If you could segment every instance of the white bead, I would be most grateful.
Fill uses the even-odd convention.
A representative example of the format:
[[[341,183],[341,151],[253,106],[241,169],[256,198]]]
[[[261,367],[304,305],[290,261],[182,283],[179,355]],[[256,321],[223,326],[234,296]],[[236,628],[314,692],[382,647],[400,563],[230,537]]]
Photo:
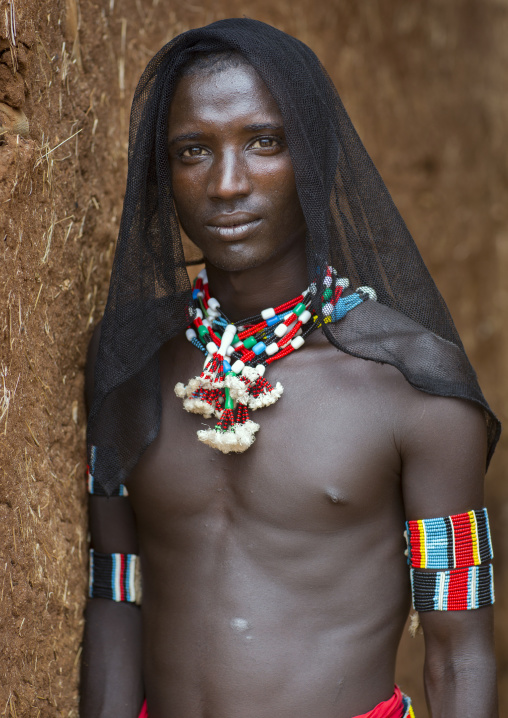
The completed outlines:
[[[296,336],[291,340],[291,344],[294,350],[299,349],[305,342],[304,338],[301,336]]]
[[[324,316],[328,316],[332,314],[333,310],[333,305],[330,303],[328,303],[323,306],[322,311]]]
[[[360,291],[364,292],[368,295],[370,299],[376,301],[377,299],[377,295],[374,289],[368,286],[361,286],[363,287],[358,287],[356,291],[358,292]]]
[[[286,334],[288,330],[288,326],[283,323],[282,323],[278,325],[277,325],[274,331],[274,333],[277,337],[281,338],[282,337]]]
[[[231,346],[229,346],[226,351],[226,356],[231,356],[234,352],[234,348]]]
[[[305,324],[311,319],[312,315],[310,311],[309,310],[305,310],[300,316],[299,318],[303,325],[304,324]]]
[[[224,356],[226,351],[230,346],[236,333],[236,329],[235,325],[230,324],[226,326],[226,327],[222,336],[220,347],[219,351],[222,356]]]
[[[268,345],[267,345],[265,350],[267,355],[270,356],[276,354],[279,349],[277,343],[273,342]]]
[[[197,294],[197,298],[204,298],[204,292],[200,290]]]
[[[336,281],[336,285],[339,286],[340,286],[344,289],[348,288],[350,284],[350,282],[348,278],[341,278]]]
[[[217,348],[215,344],[212,342],[208,342],[206,346],[207,352],[210,354],[214,354],[217,352]]]
[[[196,308],[195,311],[195,317],[202,319],[203,319],[203,313],[201,309],[200,308]]]
[[[212,327],[211,326],[211,322],[207,319],[204,319],[202,323],[202,324],[208,328]]]
[[[226,337],[228,338],[228,342],[231,344],[236,334],[236,326],[233,324],[228,324],[225,328],[223,335],[223,338]]]
[[[191,342],[194,337],[195,339],[197,335],[194,329],[190,328],[188,328],[185,333],[186,337]]]
[[[329,287],[331,287],[332,283],[332,277],[330,276],[326,276],[323,281],[324,286]]]
[[[236,360],[232,366],[232,371],[236,374],[240,375],[242,371],[245,366],[244,362],[240,360]]]
[[[208,307],[213,310],[211,311],[216,311],[220,308],[220,304],[218,300],[212,297],[211,297],[208,302]]]
[[[317,292],[316,283],[314,282],[313,281],[309,287],[309,290],[312,295],[316,295]]]
[[[269,319],[275,316],[275,312],[274,308],[269,308],[262,310],[261,315],[261,316],[264,320]]]
[[[208,309],[207,313],[209,322],[210,321],[212,321],[215,319],[219,316],[219,313],[215,311]]]
[[[262,364],[260,364],[255,367],[255,368],[258,373],[260,377],[264,376],[266,370],[266,366]]]
[[[198,277],[201,278],[206,284],[208,281],[206,268],[204,268],[198,273]]]

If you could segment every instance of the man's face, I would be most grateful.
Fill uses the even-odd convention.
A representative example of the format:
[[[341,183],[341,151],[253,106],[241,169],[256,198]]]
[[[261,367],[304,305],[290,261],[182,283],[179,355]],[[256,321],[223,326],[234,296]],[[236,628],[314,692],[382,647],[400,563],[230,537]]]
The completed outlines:
[[[212,265],[227,271],[237,271],[255,267],[295,249],[304,250],[305,222],[297,194],[293,169],[284,133],[282,117],[277,105],[264,83],[250,65],[242,65],[213,73],[201,71],[183,77],[176,88],[169,115],[169,154],[175,205],[182,227]]]

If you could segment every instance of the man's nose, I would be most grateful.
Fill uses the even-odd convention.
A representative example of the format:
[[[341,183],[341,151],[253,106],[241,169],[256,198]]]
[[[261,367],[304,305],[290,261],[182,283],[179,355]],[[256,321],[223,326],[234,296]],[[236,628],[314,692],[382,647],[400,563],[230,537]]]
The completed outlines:
[[[211,199],[229,200],[250,194],[252,188],[247,165],[242,153],[232,150],[228,150],[214,160],[211,170],[211,174],[208,186],[208,194]]]

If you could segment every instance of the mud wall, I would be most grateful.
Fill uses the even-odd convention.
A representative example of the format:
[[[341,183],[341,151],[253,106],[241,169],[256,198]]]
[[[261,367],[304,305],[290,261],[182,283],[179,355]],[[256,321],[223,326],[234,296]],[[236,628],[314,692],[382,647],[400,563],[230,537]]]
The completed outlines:
[[[332,0],[324,5],[308,0],[253,1],[113,0],[0,0],[0,554],[0,716],[77,716],[77,685],[85,585],[86,546],[83,370],[87,341],[104,305],[126,174],[126,143],[130,100],[137,78],[154,51],[179,32],[224,17],[246,15],[267,21],[303,39],[317,51],[331,74],[356,125],[412,231],[450,307],[486,393],[501,418],[506,415],[508,340],[502,330],[508,307],[507,154],[508,3],[504,0],[430,0],[426,4],[411,0]],[[504,441],[494,459],[487,484],[487,500],[496,528],[498,613],[497,629],[503,715],[508,709],[508,617],[506,600],[508,539],[500,533],[508,514],[508,497],[503,468],[508,457],[508,443]],[[398,680],[415,698],[418,718],[426,716],[421,685],[422,639],[403,638]]]

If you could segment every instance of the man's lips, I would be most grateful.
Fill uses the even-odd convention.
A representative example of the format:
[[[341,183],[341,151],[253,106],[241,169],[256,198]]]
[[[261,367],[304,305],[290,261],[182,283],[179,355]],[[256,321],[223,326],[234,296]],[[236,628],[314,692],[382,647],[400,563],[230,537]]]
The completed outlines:
[[[235,213],[218,215],[208,220],[205,225],[210,232],[221,239],[230,240],[236,240],[245,238],[261,223],[262,219],[252,213],[239,212]]]

